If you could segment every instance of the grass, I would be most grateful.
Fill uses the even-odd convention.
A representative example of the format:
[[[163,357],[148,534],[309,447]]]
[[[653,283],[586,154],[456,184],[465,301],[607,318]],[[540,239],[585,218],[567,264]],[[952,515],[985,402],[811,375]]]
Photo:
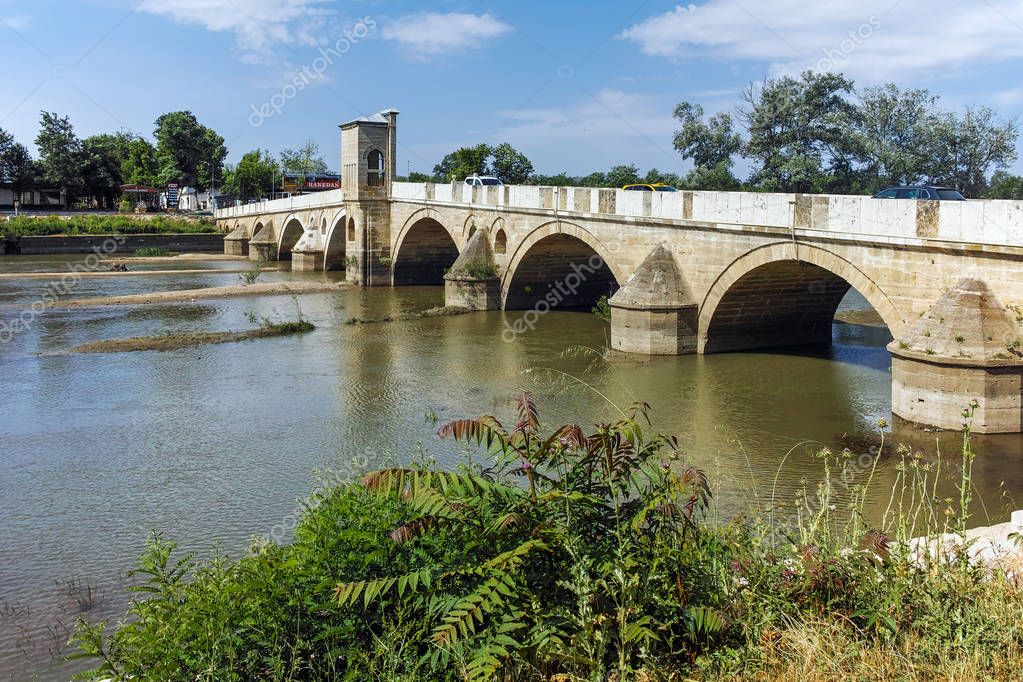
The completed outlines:
[[[143,247],[135,250],[134,255],[136,257],[164,257],[172,255],[170,251],[161,247]]]
[[[1023,670],[1023,585],[996,567],[978,564],[965,553],[936,544],[934,551],[914,551],[909,539],[951,531],[964,543],[971,504],[973,455],[968,425],[956,461],[883,446],[877,451],[898,458],[887,504],[876,522],[867,521],[866,501],[873,488],[879,456],[820,451],[826,476],[788,506],[751,502],[748,515],[721,522],[710,521],[711,486],[702,472],[687,464],[674,437],[646,434],[645,406],[637,405],[617,423],[596,425],[587,433],[573,424],[545,431],[532,398],[522,396],[508,430],[491,415],[441,425],[438,434],[485,456],[444,471],[419,455],[407,464],[334,480],[308,499],[290,545],[259,539],[238,561],[219,556],[198,563],[155,534],[134,573],[136,599],[116,627],[81,621],[73,639],[80,655],[96,665],[84,678],[171,680],[580,680],[848,680],[1013,679]],[[959,497],[938,498],[936,481],[953,473],[958,481]]]
[[[285,336],[313,331],[316,327],[311,323],[304,320],[279,323],[264,322],[258,329],[241,331],[178,333],[147,337],[98,341],[79,345],[71,350],[75,353],[112,353],[150,351],[166,351],[195,346],[237,342],[253,339]]]
[[[151,218],[121,215],[105,215],[84,214],[67,216],[50,215],[42,216],[23,216],[13,217],[0,225],[0,231],[12,237],[58,235],[154,234],[169,233],[214,233],[219,231],[214,222],[206,218],[194,219],[159,215]]]

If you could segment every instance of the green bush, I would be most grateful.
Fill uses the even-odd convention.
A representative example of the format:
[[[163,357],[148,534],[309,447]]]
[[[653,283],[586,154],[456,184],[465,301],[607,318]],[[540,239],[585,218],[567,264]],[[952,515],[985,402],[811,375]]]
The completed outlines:
[[[177,558],[174,546],[155,534],[135,573],[137,595],[126,618],[107,636],[105,623],[79,625],[74,638],[80,654],[99,666],[81,677],[159,680],[366,680],[507,680],[856,679],[1002,678],[1017,674],[1023,661],[1023,593],[1018,585],[955,554],[913,555],[908,539],[918,534],[966,528],[973,456],[965,430],[959,500],[936,500],[932,488],[941,467],[903,449],[883,531],[866,523],[862,513],[875,468],[838,498],[830,483],[861,463],[848,453],[820,452],[828,478],[799,501],[792,523],[738,519],[724,525],[707,522],[710,489],[703,473],[686,465],[672,437],[645,435],[645,405],[638,405],[616,423],[598,425],[588,434],[573,424],[543,433],[535,404],[523,395],[511,430],[490,416],[445,423],[438,434],[486,451],[488,465],[441,471],[426,465],[382,469],[312,497],[289,547],[260,541],[242,560]]]
[[[498,269],[496,265],[482,260],[472,260],[461,265],[457,269],[449,270],[454,274],[468,276],[475,279],[492,279],[498,275]],[[450,271],[446,269],[445,274]]]
[[[169,216],[159,216],[148,218],[129,215],[106,215],[84,214],[67,217],[55,216],[41,216],[37,217],[21,216],[12,218],[5,224],[5,228],[10,234],[18,236],[72,235],[123,234],[192,233],[213,233],[219,231],[213,221],[205,218],[196,220]]]

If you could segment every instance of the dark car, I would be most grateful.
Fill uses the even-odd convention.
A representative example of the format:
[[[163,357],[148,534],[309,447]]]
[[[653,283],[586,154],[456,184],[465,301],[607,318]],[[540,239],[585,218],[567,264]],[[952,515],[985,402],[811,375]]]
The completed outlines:
[[[965,201],[965,197],[957,190],[950,188],[931,186],[904,186],[887,188],[876,194],[873,198],[886,199],[909,199]]]

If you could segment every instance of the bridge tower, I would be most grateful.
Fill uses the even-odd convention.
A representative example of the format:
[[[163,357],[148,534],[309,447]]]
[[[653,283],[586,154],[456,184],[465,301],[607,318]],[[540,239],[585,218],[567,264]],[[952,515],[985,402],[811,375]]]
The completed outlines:
[[[391,186],[396,174],[396,133],[398,110],[390,109],[340,124],[341,146],[342,189],[346,212],[346,251],[348,258],[346,269],[346,281],[366,286],[391,285],[390,220]]]

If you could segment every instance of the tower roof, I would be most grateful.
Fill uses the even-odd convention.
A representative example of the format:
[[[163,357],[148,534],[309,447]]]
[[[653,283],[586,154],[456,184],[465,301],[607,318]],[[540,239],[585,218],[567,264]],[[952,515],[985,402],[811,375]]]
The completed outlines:
[[[397,109],[391,108],[379,112],[355,119],[343,123],[338,127],[346,127],[358,124],[383,125],[389,124],[389,119],[390,115],[396,115],[400,112]]]

